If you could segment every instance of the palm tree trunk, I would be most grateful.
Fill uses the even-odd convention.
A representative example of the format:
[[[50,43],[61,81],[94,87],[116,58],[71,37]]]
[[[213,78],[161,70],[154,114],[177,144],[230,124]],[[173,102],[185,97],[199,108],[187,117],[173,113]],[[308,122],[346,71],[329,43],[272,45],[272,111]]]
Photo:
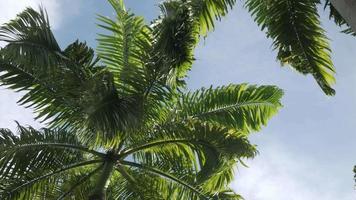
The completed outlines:
[[[115,163],[111,161],[106,161],[108,162],[105,162],[101,172],[101,174],[97,181],[95,188],[93,192],[89,197],[88,200],[106,200],[106,193],[107,187],[109,183],[110,178],[114,169]]]

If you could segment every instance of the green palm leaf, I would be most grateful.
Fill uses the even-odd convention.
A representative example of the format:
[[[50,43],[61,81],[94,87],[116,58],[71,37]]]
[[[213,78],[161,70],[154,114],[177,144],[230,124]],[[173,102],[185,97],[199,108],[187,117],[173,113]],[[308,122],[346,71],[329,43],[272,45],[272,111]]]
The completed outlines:
[[[153,56],[152,61],[154,62],[153,69],[156,73],[158,77],[162,77],[169,85],[174,86],[184,83],[185,82],[181,79],[185,77],[187,72],[191,67],[194,60],[193,51],[198,42],[199,32],[196,21],[190,16],[192,15],[191,10],[187,5],[179,1],[169,1],[163,2],[160,6],[161,10],[161,16],[152,24],[153,34],[155,41],[153,44]]]
[[[14,19],[0,28],[0,40],[8,43],[2,53],[3,56],[13,58],[16,62],[24,65],[29,69],[33,64],[44,70],[53,70],[53,67],[57,65],[61,55],[58,55],[61,51],[59,46],[52,32],[51,31],[46,12],[41,8],[39,12],[36,11],[30,8],[27,8]]]
[[[254,146],[249,143],[245,136],[231,130],[197,122],[192,121],[190,122],[185,122],[181,124],[174,122],[167,124],[154,130],[147,135],[143,135],[142,139],[136,138],[135,145],[124,150],[121,156],[125,157],[132,154],[135,161],[144,165],[154,167],[170,174],[191,185],[204,189],[204,194],[210,195],[223,189],[233,179],[233,169],[236,162],[243,158],[251,158],[256,154],[256,150]]]
[[[194,50],[198,43],[201,36],[207,36],[208,32],[214,28],[215,21],[220,20],[222,16],[226,15],[230,8],[235,4],[236,0],[198,0],[188,1],[175,0],[171,1],[165,1],[160,5],[161,11],[160,17],[152,23],[153,34],[155,41],[153,44],[153,56],[154,68],[160,76],[162,74],[166,76],[166,82],[170,85],[184,84],[183,78],[186,76],[191,67],[194,60]]]
[[[131,107],[138,105],[141,99],[134,96],[124,97],[119,95],[114,83],[114,78],[111,72],[106,71],[104,67],[98,66],[98,60],[95,56],[94,51],[85,44],[76,41],[63,50],[59,48],[50,29],[46,14],[43,10],[37,12],[29,8],[23,12],[14,20],[0,28],[0,40],[8,42],[7,46],[1,49],[0,66],[0,78],[1,84],[17,91],[25,91],[25,95],[19,100],[19,104],[34,108],[37,114],[37,119],[48,122],[51,127],[67,128],[81,132],[84,140],[94,140],[105,143],[112,138],[117,136],[119,132],[138,121],[137,119],[141,114],[140,110],[135,110]]]
[[[273,0],[269,1],[259,0],[247,0],[246,6],[254,17],[256,22],[267,32],[267,36],[272,39],[274,48],[278,50],[278,58],[282,64],[288,64],[302,74],[311,74],[315,79],[319,85],[327,95],[332,95],[336,92],[331,87],[335,80],[334,75],[335,71],[330,56],[330,50],[327,37],[325,36],[325,32],[320,25],[319,16],[317,12],[317,5],[320,1],[312,0],[303,1],[301,0],[294,1],[290,0]]]
[[[51,193],[56,187],[60,186],[63,179],[63,173],[87,166],[102,162],[101,159],[105,156],[104,154],[82,146],[75,135],[64,131],[53,131],[46,129],[38,131],[32,128],[26,128],[19,125],[19,137],[10,131],[4,129],[0,130],[0,189],[0,197],[3,199],[31,199],[47,191],[47,194]]]
[[[147,81],[145,65],[148,60],[148,53],[151,47],[150,29],[146,26],[142,17],[137,17],[127,12],[120,1],[111,0],[110,2],[116,11],[116,21],[112,20],[106,17],[100,16],[98,18],[102,24],[98,25],[101,27],[112,33],[111,35],[105,35],[103,34],[99,35],[99,40],[98,53],[102,60],[107,66],[108,70],[112,72],[114,76],[115,83],[122,94],[136,94],[140,92],[144,92],[145,88],[147,85]]]
[[[194,15],[194,17],[198,19],[200,32],[203,36],[207,35],[208,31],[213,30],[215,25],[215,21],[220,20],[223,16],[227,15],[228,11],[233,8],[236,2],[236,0],[193,0],[190,2]]]
[[[179,101],[176,108],[178,113],[182,119],[196,119],[209,122],[238,130],[247,133],[260,130],[262,126],[267,124],[267,122],[278,110],[281,106],[280,100],[283,94],[283,91],[273,86],[263,86],[259,87],[253,86],[249,86],[245,84],[240,85],[232,85],[220,87],[215,89],[211,87],[207,89],[204,88],[194,92],[183,94]]]

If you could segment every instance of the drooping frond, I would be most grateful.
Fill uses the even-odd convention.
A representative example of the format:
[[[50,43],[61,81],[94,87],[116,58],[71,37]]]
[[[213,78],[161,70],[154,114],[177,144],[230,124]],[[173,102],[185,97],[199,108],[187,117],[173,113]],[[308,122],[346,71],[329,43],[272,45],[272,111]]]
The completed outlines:
[[[228,129],[207,124],[193,120],[181,123],[177,122],[171,122],[156,128],[147,134],[132,139],[133,144],[127,145],[127,149],[123,151],[122,156],[133,155],[134,160],[139,163],[159,169],[170,174],[195,187],[198,187],[205,194],[209,196],[214,193],[226,189],[225,186],[233,179],[233,169],[237,161],[244,158],[250,158],[254,156],[256,152],[255,147],[248,142],[245,135],[239,133]]]
[[[183,79],[191,68],[194,58],[194,50],[198,43],[201,36],[207,36],[207,33],[214,28],[215,21],[220,20],[232,7],[235,4],[236,0],[194,0],[190,1],[174,0],[165,1],[160,5],[161,11],[161,15],[152,25],[154,39],[153,46],[153,57],[152,62],[154,62],[153,67],[158,75],[165,75],[167,80],[165,81],[172,86],[185,84]]]
[[[174,86],[183,83],[183,78],[186,76],[187,72],[191,67],[194,60],[193,52],[198,42],[199,36],[199,30],[197,22],[192,15],[193,15],[189,5],[180,1],[169,1],[163,2],[160,6],[161,10],[161,15],[152,25],[154,38],[153,49],[153,56],[152,60],[154,63],[153,68],[157,76],[164,78],[168,85]]]
[[[284,92],[275,86],[263,86],[259,87],[255,86],[250,86],[246,84],[242,84],[240,85],[232,85],[220,87],[215,89],[211,87],[207,89],[201,89],[191,93],[183,94],[178,102],[177,108],[177,112],[181,119],[197,119],[205,122],[209,122],[238,130],[247,133],[254,131],[259,131],[263,125],[266,125],[269,119],[278,111],[281,106],[280,100]]]
[[[231,85],[215,89],[203,89],[192,93],[184,94],[179,98],[178,103],[174,104],[172,108],[167,108],[173,113],[164,115],[167,116],[166,122],[153,124],[152,131],[143,130],[139,132],[148,132],[145,134],[133,134],[127,140],[126,147],[121,156],[125,157],[132,154],[135,161],[142,164],[154,167],[180,178],[205,192],[209,197],[213,193],[217,193],[228,188],[225,187],[232,181],[234,174],[234,168],[237,162],[244,158],[249,158],[254,156],[255,150],[254,146],[248,143],[246,136],[250,131],[258,131],[276,113],[281,106],[280,100],[283,93],[281,90],[273,86],[263,86],[259,87],[244,84],[240,85]]]
[[[75,134],[60,130],[56,131],[45,129],[38,131],[30,127],[26,128],[19,125],[19,134],[18,136],[8,130],[4,129],[0,130],[0,195],[1,199],[31,199],[46,191],[50,193],[62,184],[63,173],[69,171],[86,166],[100,163],[104,154],[88,148],[81,145]]]
[[[330,50],[327,37],[325,36],[325,32],[320,25],[319,16],[317,12],[317,5],[320,1],[314,0],[247,0],[246,5],[260,27],[267,32],[267,36],[272,39],[274,48],[278,50],[278,59],[283,64],[288,64],[302,74],[311,74],[315,79],[324,92],[328,95],[334,95],[335,92],[332,86],[335,82],[334,76],[335,72],[333,64],[330,57]]]
[[[236,2],[236,0],[193,0],[190,2],[192,9],[192,10],[194,17],[198,19],[199,28],[200,32],[201,35],[206,36],[209,31],[213,30],[215,25],[215,21],[220,21],[222,17],[226,15],[230,9],[232,9]]]
[[[34,108],[38,119],[48,122],[51,127],[63,127],[73,129],[79,132],[83,132],[83,138],[92,141],[99,138],[105,143],[112,138],[117,136],[119,132],[136,122],[137,115],[141,115],[140,111],[131,108],[140,104],[135,96],[123,97],[119,95],[114,83],[114,78],[111,72],[106,71],[104,67],[98,66],[98,60],[95,56],[94,51],[84,43],[76,41],[62,51],[58,46],[51,31],[44,11],[37,12],[32,9],[27,9],[14,20],[0,28],[0,40],[9,42],[0,52],[0,80],[1,84],[17,91],[24,91],[25,95],[19,100],[19,104]]]
[[[14,20],[0,28],[0,40],[9,42],[0,52],[0,70],[2,74],[0,78],[1,84],[18,91],[26,91],[26,93],[19,103],[34,107],[38,114],[38,118],[44,117],[44,119],[54,118],[55,123],[62,123],[62,119],[71,116],[77,116],[79,107],[75,98],[78,98],[78,86],[83,80],[78,77],[80,73],[72,70],[76,66],[71,66],[66,69],[62,66],[69,61],[61,51],[53,36],[44,11],[37,12],[29,8],[23,12]]]
[[[8,43],[2,52],[1,56],[10,58],[28,69],[32,66],[35,65],[42,70],[50,71],[57,66],[61,50],[51,30],[46,13],[42,8],[38,12],[30,8],[27,8],[14,19],[0,28],[0,40]]]
[[[187,189],[156,174],[152,172],[138,167],[135,163],[136,167],[132,166],[127,166],[121,165],[121,168],[125,168],[127,174],[131,175],[132,181],[129,181],[120,175],[114,174],[113,179],[110,184],[108,190],[108,199],[124,199],[131,200],[146,199],[155,200],[178,199],[195,199],[198,195]],[[129,162],[128,164],[133,164]]]

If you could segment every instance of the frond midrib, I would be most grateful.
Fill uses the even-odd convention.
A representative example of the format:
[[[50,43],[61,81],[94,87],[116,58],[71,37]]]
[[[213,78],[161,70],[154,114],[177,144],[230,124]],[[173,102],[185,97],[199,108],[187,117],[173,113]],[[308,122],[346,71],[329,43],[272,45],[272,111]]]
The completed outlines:
[[[197,114],[186,117],[189,118],[195,118],[204,117],[204,115],[215,114],[213,113],[223,112],[226,110],[235,108],[239,108],[253,106],[257,106],[262,105],[268,107],[276,107],[276,105],[270,102],[256,101],[252,101],[254,102],[250,102],[238,103],[226,106],[221,107],[205,112],[204,112]]]

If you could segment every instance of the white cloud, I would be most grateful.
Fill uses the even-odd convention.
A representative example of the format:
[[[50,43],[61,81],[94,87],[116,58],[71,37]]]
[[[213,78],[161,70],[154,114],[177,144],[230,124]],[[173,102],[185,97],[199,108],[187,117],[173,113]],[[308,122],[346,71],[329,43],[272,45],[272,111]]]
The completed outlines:
[[[70,0],[4,0],[0,0],[0,23],[1,25],[16,17],[16,15],[22,11],[27,7],[31,7],[37,9],[42,6],[47,10],[49,17],[50,23],[53,29],[58,29],[64,23],[66,19],[76,14],[79,10],[80,1],[70,2]],[[41,125],[33,120],[34,115],[30,109],[26,109],[17,105],[15,102],[21,98],[21,94],[0,87],[0,128],[9,128],[15,130],[16,125],[13,120],[16,120],[25,125],[32,125],[36,127]],[[0,47],[6,43],[0,42]],[[65,14],[62,13],[65,9]]]
[[[32,7],[36,9],[41,5],[45,7],[48,12],[51,22],[54,28],[58,28],[58,27],[62,22],[61,8],[62,8],[61,4],[59,2],[61,1],[53,0],[15,0],[17,1],[11,0],[0,0],[0,23],[2,24],[8,21],[13,18],[20,12],[27,7]]]
[[[352,200],[356,198],[356,192],[353,188],[352,174],[351,170],[352,166],[348,166],[349,173],[345,173],[345,177],[335,177],[335,172],[337,169],[332,161],[326,162],[331,165],[325,165],[314,159],[308,155],[299,155],[288,151],[288,147],[278,146],[278,142],[273,144],[265,144],[262,153],[253,160],[248,162],[249,168],[240,167],[237,171],[235,180],[232,184],[232,188],[247,199],[252,200],[314,200],[318,199],[329,200],[333,200],[336,198],[344,200]],[[345,183],[340,182],[341,178],[343,180],[349,180],[349,187],[345,188]]]
[[[58,29],[64,22],[68,18],[74,15],[79,13],[80,8],[81,0],[72,1],[70,0],[12,0],[0,0],[0,24],[3,24],[16,17],[16,15],[28,7],[33,7],[31,8],[38,9],[40,5],[45,8],[49,16],[50,24],[54,30]],[[0,47],[5,45],[0,41]],[[62,12],[65,11],[65,15],[64,12]]]

